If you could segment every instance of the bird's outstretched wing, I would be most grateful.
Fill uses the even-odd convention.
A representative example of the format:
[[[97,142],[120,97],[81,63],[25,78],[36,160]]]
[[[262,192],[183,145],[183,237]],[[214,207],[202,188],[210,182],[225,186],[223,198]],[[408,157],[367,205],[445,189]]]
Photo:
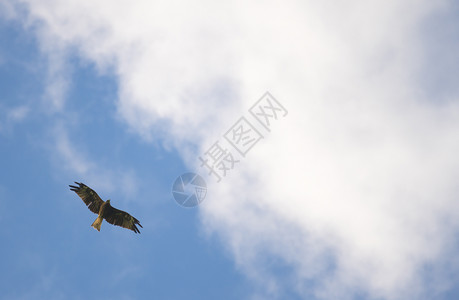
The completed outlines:
[[[98,195],[96,192],[84,184],[82,183],[75,182],[78,186],[69,185],[70,189],[71,190],[77,193],[78,195],[84,202],[93,213],[98,214],[101,206],[104,202]]]
[[[143,228],[139,221],[128,213],[120,210],[113,207],[109,204],[107,204],[107,205],[104,212],[104,219],[108,222],[114,225],[115,225],[132,230],[136,233],[140,233],[140,232],[136,225],[138,225],[142,228]]]

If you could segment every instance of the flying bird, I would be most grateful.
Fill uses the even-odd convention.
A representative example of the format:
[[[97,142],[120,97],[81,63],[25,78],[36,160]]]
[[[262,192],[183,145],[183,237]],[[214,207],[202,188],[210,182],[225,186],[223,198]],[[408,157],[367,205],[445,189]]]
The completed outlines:
[[[100,232],[101,225],[104,218],[108,223],[125,228],[132,230],[136,233],[140,233],[140,232],[136,225],[138,225],[143,228],[137,219],[132,216],[128,213],[117,209],[111,206],[110,200],[103,201],[96,192],[84,184],[82,183],[75,182],[78,186],[69,185],[70,189],[76,193],[93,213],[98,214],[98,216],[91,226]]]

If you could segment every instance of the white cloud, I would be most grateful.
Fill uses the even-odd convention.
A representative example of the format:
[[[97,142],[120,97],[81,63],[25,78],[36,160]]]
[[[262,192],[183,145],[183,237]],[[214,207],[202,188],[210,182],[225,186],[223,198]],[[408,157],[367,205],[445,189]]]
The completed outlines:
[[[411,1],[311,1],[219,2],[205,1],[186,3],[179,1],[98,2],[22,1],[29,6],[29,22],[37,27],[46,49],[52,55],[55,44],[77,50],[82,58],[95,62],[100,69],[116,72],[119,82],[118,111],[129,126],[145,137],[161,136],[179,148],[190,165],[197,164],[196,156],[204,151],[230,127],[265,90],[269,90],[290,112],[288,117],[276,123],[273,132],[250,152],[233,173],[220,184],[211,186],[209,197],[201,207],[204,228],[218,235],[234,256],[236,263],[248,276],[270,287],[267,296],[275,297],[278,289],[294,287],[298,292],[328,299],[344,299],[361,293],[386,299],[418,299],[434,295],[449,284],[445,273],[456,271],[453,241],[459,225],[457,198],[459,105],[457,95],[445,103],[426,97],[421,81],[425,55],[422,26],[426,16],[446,14],[449,2]],[[293,267],[288,282],[281,280],[269,265],[274,256]],[[64,155],[70,148],[64,140],[61,151]],[[445,26],[439,17],[436,25]],[[192,150],[195,142],[199,151]],[[83,173],[88,171],[80,164]]]

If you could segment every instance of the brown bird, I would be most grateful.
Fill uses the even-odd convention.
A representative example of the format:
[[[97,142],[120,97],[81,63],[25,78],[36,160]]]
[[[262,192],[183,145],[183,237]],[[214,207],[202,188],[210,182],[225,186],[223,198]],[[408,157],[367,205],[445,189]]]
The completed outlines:
[[[101,225],[103,220],[104,219],[111,224],[129,229],[136,233],[140,233],[140,232],[136,225],[138,225],[143,228],[137,219],[132,216],[126,212],[119,210],[115,208],[110,205],[110,200],[103,201],[96,192],[84,184],[82,183],[75,182],[78,186],[69,185],[70,189],[71,190],[77,193],[77,194],[83,201],[93,213],[98,214],[98,216],[91,226],[100,232]]]

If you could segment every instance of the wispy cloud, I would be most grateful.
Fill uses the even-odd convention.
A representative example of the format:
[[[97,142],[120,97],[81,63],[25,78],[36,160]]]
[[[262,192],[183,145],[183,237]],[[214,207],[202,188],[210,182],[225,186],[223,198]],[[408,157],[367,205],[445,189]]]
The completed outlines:
[[[20,122],[25,119],[25,118],[29,112],[29,108],[27,106],[23,105],[23,106],[16,107],[9,110],[7,116],[7,120],[13,122]]]
[[[59,279],[62,275],[59,272],[57,267],[53,263],[47,262],[39,255],[32,250],[28,249],[21,254],[22,259],[21,263],[21,267],[27,270],[28,273],[33,275],[36,280],[31,284],[29,284],[29,289],[19,289],[13,292],[4,294],[5,297],[11,299],[25,300],[34,299],[45,297],[45,295],[49,295],[54,299],[65,299],[64,293],[59,285]]]
[[[0,17],[2,17],[8,19],[12,19],[16,17],[17,17],[16,10],[17,12],[17,7],[16,7],[9,1],[5,0],[1,0],[0,3]]]
[[[67,62],[65,51],[56,51],[53,46],[53,51],[47,50],[48,56],[48,66],[45,91],[43,97],[46,107],[48,107],[48,112],[55,112],[62,111],[65,103],[66,97],[70,84],[71,69]]]
[[[262,143],[253,150],[241,166],[222,183],[211,187],[209,197],[201,207],[204,228],[218,236],[231,252],[240,269],[256,281],[270,284],[270,298],[278,295],[287,287],[301,294],[327,299],[346,299],[362,293],[371,298],[398,299],[427,299],[445,287],[438,282],[449,282],[444,266],[457,257],[452,242],[459,229],[457,199],[459,104],[457,95],[449,96],[449,101],[440,103],[425,92],[420,80],[427,73],[423,27],[427,18],[435,18],[436,26],[451,26],[443,19],[451,2],[411,1],[338,1],[268,1],[257,3],[199,1],[199,3],[139,1],[135,3],[100,1],[96,3],[83,1],[49,2],[26,1],[29,20],[48,38],[42,38],[43,48],[52,55],[56,46],[72,49],[84,58],[93,61],[101,68],[112,68],[119,80],[118,112],[134,131],[145,137],[158,136],[171,140],[180,150],[191,144],[199,151],[182,152],[189,164],[198,166],[194,155],[210,146],[265,90],[270,90],[290,111],[288,118]],[[57,133],[58,151],[68,166],[85,176],[94,176],[96,167],[70,143],[65,133]],[[289,269],[284,272],[289,280],[281,281],[274,262]],[[445,57],[458,56],[444,47]]]
[[[52,156],[52,160],[58,168],[67,172],[74,174],[76,181],[84,179],[85,183],[89,185],[94,184],[103,191],[107,192],[119,191],[128,199],[133,199],[137,192],[139,181],[136,177],[135,172],[131,170],[121,169],[115,166],[105,166],[98,163],[91,158],[89,153],[85,151],[84,146],[77,144],[69,138],[68,131],[63,124],[58,123],[53,133],[54,140],[49,144],[54,146],[49,151]]]
[[[28,115],[30,111],[29,105],[23,105],[12,107],[7,107],[1,104],[0,105],[0,133],[9,133],[13,130],[14,126],[24,121]]]

